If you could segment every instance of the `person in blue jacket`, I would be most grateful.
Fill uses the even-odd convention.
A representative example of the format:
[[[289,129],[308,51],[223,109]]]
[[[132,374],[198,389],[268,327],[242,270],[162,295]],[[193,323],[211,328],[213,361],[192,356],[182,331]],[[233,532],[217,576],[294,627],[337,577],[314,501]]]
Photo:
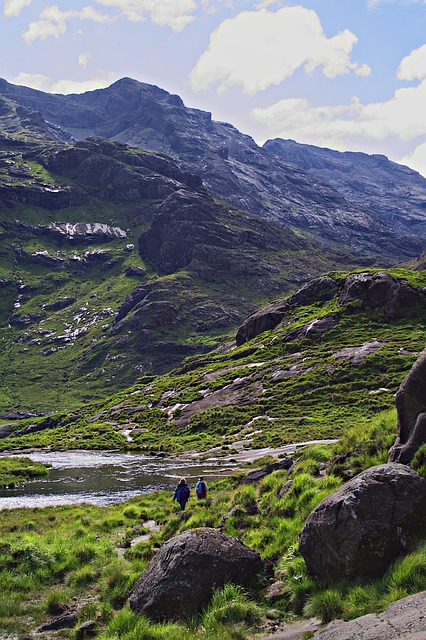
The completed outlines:
[[[195,488],[197,499],[198,500],[206,499],[207,495],[207,491],[208,489],[207,484],[204,480],[203,477],[200,477],[197,483]]]
[[[180,505],[180,510],[183,511],[190,496],[190,489],[187,483],[185,478],[181,478],[179,483],[174,492],[173,501],[176,500]]]

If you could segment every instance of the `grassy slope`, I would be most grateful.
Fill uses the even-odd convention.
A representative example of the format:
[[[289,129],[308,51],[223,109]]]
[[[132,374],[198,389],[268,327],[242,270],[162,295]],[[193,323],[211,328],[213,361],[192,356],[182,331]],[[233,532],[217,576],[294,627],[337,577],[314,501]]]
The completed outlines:
[[[79,622],[96,618],[101,637],[131,640],[142,637],[170,640],[197,638],[223,639],[250,638],[264,626],[272,606],[277,617],[288,620],[301,615],[318,616],[325,621],[338,617],[349,618],[384,609],[390,602],[426,588],[426,548],[424,544],[396,563],[381,580],[367,584],[327,584],[311,579],[298,552],[298,535],[309,512],[350,474],[387,460],[387,452],[395,437],[394,393],[424,344],[426,312],[423,308],[409,308],[400,320],[388,323],[380,311],[364,312],[355,304],[341,310],[341,322],[319,340],[285,341],[288,331],[335,309],[332,303],[295,308],[283,327],[263,334],[244,346],[188,360],[183,368],[166,376],[143,378],[132,388],[70,417],[67,413],[54,416],[41,432],[1,442],[9,447],[52,446],[56,448],[128,448],[121,430],[128,425],[146,430],[134,436],[134,447],[179,451],[190,448],[201,450],[216,445],[225,453],[232,453],[238,440],[249,446],[281,445],[287,442],[326,437],[341,437],[336,445],[310,447],[300,454],[291,489],[281,499],[278,494],[288,478],[286,471],[275,472],[253,487],[239,484],[240,474],[213,484],[206,505],[190,503],[188,511],[176,518],[169,494],[160,492],[107,508],[72,507],[4,512],[0,526],[0,545],[4,562],[0,577],[0,627],[9,633],[25,634],[52,615],[74,606]],[[231,588],[219,593],[209,609],[200,617],[182,624],[154,625],[131,613],[125,604],[132,585],[160,545],[180,531],[201,526],[218,526],[224,516],[235,508],[223,526],[226,534],[237,536],[274,563],[275,577],[285,583],[282,598],[272,603],[258,589],[248,595]],[[232,381],[246,377],[246,387],[261,381],[263,392],[240,406],[219,406],[194,416],[184,429],[166,422],[165,406],[175,406],[175,420],[180,419],[177,404],[199,400],[207,386],[222,392]],[[374,341],[381,341],[383,346],[357,366],[334,355],[342,349]],[[147,541],[128,547],[145,521],[153,518],[161,528]],[[399,270],[392,274],[407,279],[414,287],[424,288],[426,272]],[[271,374],[290,369],[295,365],[301,366],[298,374],[274,384]],[[413,466],[426,478],[425,451],[420,452]],[[248,516],[245,507],[257,504],[258,515]],[[123,557],[117,554],[117,544],[127,547]],[[58,636],[69,637],[66,630]]]
[[[188,359],[184,366],[164,376],[142,377],[131,388],[95,405],[86,406],[75,414],[57,414],[48,419],[26,420],[18,428],[38,423],[45,428],[38,433],[1,441],[4,448],[18,447],[51,446],[58,448],[132,448],[136,450],[157,449],[174,452],[192,449],[202,451],[216,446],[229,453],[242,446],[262,448],[321,438],[337,438],[352,426],[368,420],[378,412],[393,407],[396,390],[425,344],[426,309],[422,307],[406,309],[403,316],[394,321],[386,320],[382,309],[364,310],[354,303],[339,309],[341,321],[319,339],[287,340],[289,332],[315,319],[336,311],[336,301],[295,308],[282,325],[273,331],[265,332],[239,348],[224,348],[201,357]],[[339,355],[342,349],[357,347],[379,341],[381,346],[358,364]],[[423,288],[426,283],[426,271],[394,270],[393,274],[408,280],[414,287]],[[233,385],[242,387],[238,400],[228,399],[227,392]],[[122,433],[123,429],[135,429],[130,445]],[[180,422],[187,411],[194,412],[189,421]],[[273,380],[278,372],[284,375],[278,383]],[[210,406],[204,404],[206,395]]]
[[[298,552],[298,535],[308,514],[323,498],[340,485],[347,469],[355,471],[386,461],[388,447],[394,438],[395,412],[381,412],[365,425],[351,428],[337,445],[309,447],[299,454],[291,488],[281,499],[278,494],[288,478],[287,472],[276,471],[254,486],[240,484],[241,473],[212,484],[206,504],[190,502],[186,511],[177,517],[170,494],[163,492],[137,497],[125,503],[103,508],[88,506],[3,511],[0,526],[0,545],[2,560],[0,571],[0,630],[7,634],[26,635],[51,617],[66,612],[75,612],[79,624],[87,620],[96,620],[101,638],[180,640],[199,638],[233,640],[253,637],[256,631],[262,635],[272,606],[275,618],[290,621],[302,615],[319,617],[324,621],[339,617],[350,619],[366,613],[380,611],[396,599],[426,589],[426,543],[408,551],[408,555],[395,563],[381,580],[369,583],[329,584],[314,580],[307,575],[303,560]],[[273,562],[276,578],[285,584],[281,599],[272,603],[262,592],[262,585],[248,594],[231,587],[217,593],[211,606],[200,616],[185,622],[155,625],[128,611],[127,600],[130,589],[159,546],[177,533],[199,526],[216,527],[232,509],[222,528],[226,534],[236,536]],[[130,546],[131,539],[145,531],[144,522],[155,519],[160,529],[147,540]],[[425,450],[414,464],[425,478]],[[73,637],[74,631],[56,631],[58,638]],[[245,508],[257,504],[258,515],[247,515]]]

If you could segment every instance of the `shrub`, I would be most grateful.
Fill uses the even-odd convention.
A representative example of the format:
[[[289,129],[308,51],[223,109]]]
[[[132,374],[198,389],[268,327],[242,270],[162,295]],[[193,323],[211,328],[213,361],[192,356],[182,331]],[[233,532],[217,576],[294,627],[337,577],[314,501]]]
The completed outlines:
[[[307,617],[311,616],[320,617],[323,623],[327,623],[336,618],[341,618],[344,610],[344,604],[341,593],[335,589],[328,589],[315,594],[307,602],[303,609],[304,613]]]
[[[209,631],[219,631],[225,626],[230,626],[242,623],[248,627],[252,627],[260,623],[261,617],[261,613],[260,609],[256,603],[250,601],[244,591],[240,587],[229,584],[222,589],[215,592],[211,603],[202,617],[202,623],[204,628]]]

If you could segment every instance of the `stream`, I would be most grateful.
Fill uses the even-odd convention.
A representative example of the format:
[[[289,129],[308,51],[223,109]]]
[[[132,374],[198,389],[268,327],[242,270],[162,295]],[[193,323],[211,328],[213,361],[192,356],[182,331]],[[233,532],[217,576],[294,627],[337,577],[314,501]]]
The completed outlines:
[[[30,508],[87,503],[102,506],[125,501],[131,497],[161,489],[173,490],[182,476],[186,477],[194,495],[194,487],[199,475],[204,476],[207,481],[219,478],[226,472],[236,468],[237,464],[213,459],[203,463],[198,460],[163,458],[127,453],[90,452],[82,451],[70,451],[66,452],[44,452],[21,454],[19,456],[51,465],[48,476],[25,482],[11,488],[0,490],[0,510],[23,507]]]

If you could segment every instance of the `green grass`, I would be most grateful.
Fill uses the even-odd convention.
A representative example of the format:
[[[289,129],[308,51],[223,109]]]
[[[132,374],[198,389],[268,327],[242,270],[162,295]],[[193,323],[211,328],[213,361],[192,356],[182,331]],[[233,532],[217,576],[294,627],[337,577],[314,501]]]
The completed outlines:
[[[271,607],[278,610],[281,618],[290,620],[298,616],[317,616],[326,622],[337,616],[346,619],[385,609],[392,601],[426,589],[426,541],[396,562],[380,580],[367,583],[325,584],[309,576],[298,550],[298,536],[307,516],[323,498],[340,486],[350,470],[360,470],[384,460],[389,440],[395,436],[395,412],[387,411],[349,430],[337,444],[306,447],[297,453],[298,462],[293,472],[276,471],[254,485],[241,485],[242,472],[210,484],[209,497],[202,505],[192,500],[184,514],[176,518],[176,508],[168,492],[159,492],[133,498],[125,503],[102,508],[88,505],[31,509],[3,510],[0,525],[0,550],[2,561],[0,573],[0,627],[10,634],[27,635],[39,624],[71,605],[77,606],[79,620],[96,619],[100,638],[148,638],[194,640],[204,637],[210,640],[247,638],[260,630]],[[261,595],[261,585],[248,594],[231,584],[216,593],[209,607],[199,616],[186,620],[161,624],[155,624],[129,610],[127,604],[131,588],[158,548],[171,537],[186,530],[204,526],[217,527],[221,523],[225,534],[236,536],[274,564],[275,578],[285,582],[282,598],[273,604]],[[153,519],[159,524],[159,530],[146,542],[130,547],[130,542],[141,523]],[[247,515],[244,507],[258,506],[255,515]],[[422,453],[414,466],[422,472]],[[67,637],[67,632],[59,632],[59,637]]]
[[[27,458],[12,458],[4,457],[0,459],[0,488],[8,487],[12,487],[19,483],[21,483],[34,478],[47,476],[49,465],[35,462]]]

